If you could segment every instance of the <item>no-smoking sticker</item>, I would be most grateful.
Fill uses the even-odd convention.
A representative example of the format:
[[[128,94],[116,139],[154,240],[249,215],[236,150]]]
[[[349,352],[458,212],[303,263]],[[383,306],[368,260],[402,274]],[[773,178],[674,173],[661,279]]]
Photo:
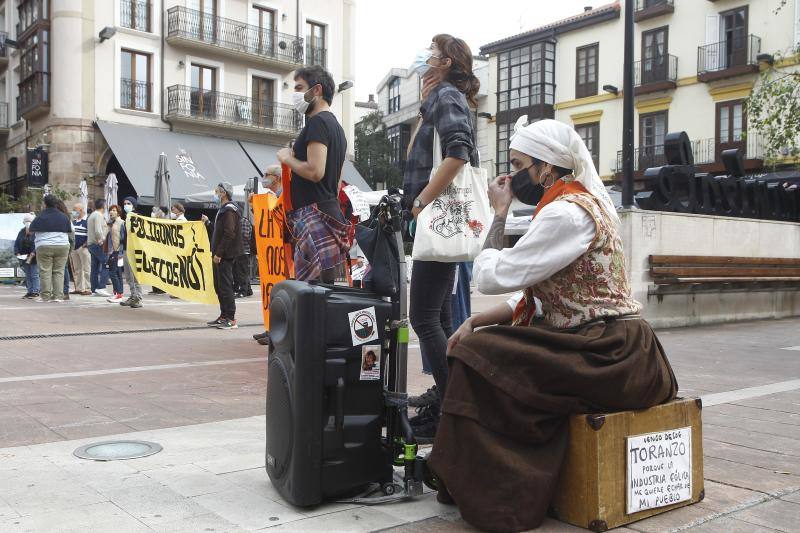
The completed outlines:
[[[378,333],[375,306],[368,308],[352,312],[348,314],[349,323],[353,346],[360,345],[373,340],[378,339]]]

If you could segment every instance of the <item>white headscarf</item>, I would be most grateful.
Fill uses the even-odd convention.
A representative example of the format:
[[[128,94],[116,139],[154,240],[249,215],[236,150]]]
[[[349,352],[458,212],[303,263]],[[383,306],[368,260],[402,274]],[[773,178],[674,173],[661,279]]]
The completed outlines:
[[[601,207],[614,222],[618,224],[619,220],[616,210],[596,170],[590,153],[583,141],[574,129],[563,123],[551,119],[537,121],[526,126],[528,116],[522,116],[515,125],[514,133],[510,139],[510,148],[555,166],[572,169],[575,180],[582,184],[588,192],[598,199]]]

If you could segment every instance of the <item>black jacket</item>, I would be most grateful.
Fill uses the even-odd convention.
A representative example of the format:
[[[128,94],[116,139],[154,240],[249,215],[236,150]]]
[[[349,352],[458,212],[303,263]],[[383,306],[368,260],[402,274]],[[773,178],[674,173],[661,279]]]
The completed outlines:
[[[211,243],[211,250],[213,255],[218,256],[224,259],[232,259],[240,256],[244,254],[241,219],[242,215],[240,208],[234,202],[229,202],[220,208],[215,219],[213,233]]]
[[[26,228],[22,228],[15,239],[14,250],[15,255],[29,255],[35,251],[35,238],[33,234],[27,232]],[[36,264],[35,256],[31,264]]]

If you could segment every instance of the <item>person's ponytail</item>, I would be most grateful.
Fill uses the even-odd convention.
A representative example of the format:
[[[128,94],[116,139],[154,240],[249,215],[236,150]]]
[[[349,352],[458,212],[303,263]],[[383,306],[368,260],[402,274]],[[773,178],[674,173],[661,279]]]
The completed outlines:
[[[477,107],[477,103],[476,96],[480,88],[480,82],[474,74],[472,70],[472,66],[473,62],[471,50],[464,40],[446,34],[439,34],[432,39],[445,57],[451,59],[452,65],[448,73],[446,81],[450,83],[463,93],[471,106]]]

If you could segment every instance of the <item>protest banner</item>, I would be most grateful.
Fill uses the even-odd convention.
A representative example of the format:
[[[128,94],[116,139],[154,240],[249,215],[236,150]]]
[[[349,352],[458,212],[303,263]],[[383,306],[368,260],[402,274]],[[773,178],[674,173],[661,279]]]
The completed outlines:
[[[128,262],[138,283],[155,286],[171,295],[184,300],[207,304],[219,304],[213,281],[213,267],[208,234],[202,222],[179,222],[142,216],[131,213],[126,220]]]
[[[258,265],[262,297],[262,311],[265,328],[269,331],[269,308],[271,291],[276,283],[291,278],[291,246],[284,242],[285,218],[283,196],[279,198],[272,194],[260,194],[253,196],[252,202]]]

